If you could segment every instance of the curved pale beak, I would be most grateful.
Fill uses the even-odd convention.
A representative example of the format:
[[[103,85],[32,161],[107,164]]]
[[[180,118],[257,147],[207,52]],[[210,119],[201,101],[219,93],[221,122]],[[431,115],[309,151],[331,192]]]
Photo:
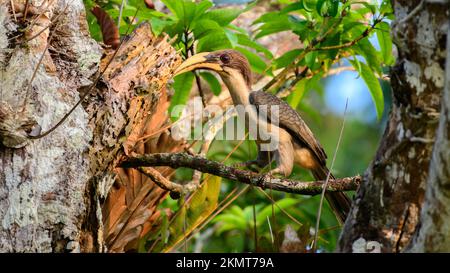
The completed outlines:
[[[197,69],[205,69],[214,71],[218,72],[223,70],[221,66],[213,60],[206,57],[211,53],[207,52],[203,52],[192,56],[186,60],[175,70],[174,75],[175,76],[190,71]]]

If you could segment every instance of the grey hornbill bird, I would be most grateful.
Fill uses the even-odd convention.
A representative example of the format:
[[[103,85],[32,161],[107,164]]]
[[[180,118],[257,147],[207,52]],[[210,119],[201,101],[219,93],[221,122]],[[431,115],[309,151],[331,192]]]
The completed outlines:
[[[282,100],[272,94],[262,91],[251,91],[251,75],[250,66],[245,56],[234,50],[220,50],[220,51],[200,53],[185,60],[175,71],[175,75],[198,69],[204,69],[213,71],[219,74],[229,90],[234,105],[253,106],[254,111],[245,111],[244,118],[246,122],[246,127],[253,122],[260,124],[266,122],[265,136],[261,137],[264,132],[259,131],[256,140],[259,150],[257,159],[248,163],[256,164],[260,167],[267,166],[272,158],[276,163],[275,169],[271,170],[271,174],[277,173],[286,176],[290,176],[294,163],[311,171],[316,180],[325,180],[329,171],[326,165],[326,154],[318,141],[298,113]],[[340,222],[344,222],[350,209],[351,202],[345,193],[337,192],[333,193],[326,193],[326,198]],[[260,150],[263,141],[258,141],[260,137],[266,140],[270,137],[277,137],[278,145],[277,149],[269,152]],[[270,106],[277,105],[279,110],[278,122],[271,122]],[[260,106],[266,106],[267,112],[267,119],[263,120],[258,116],[258,109],[264,108]]]

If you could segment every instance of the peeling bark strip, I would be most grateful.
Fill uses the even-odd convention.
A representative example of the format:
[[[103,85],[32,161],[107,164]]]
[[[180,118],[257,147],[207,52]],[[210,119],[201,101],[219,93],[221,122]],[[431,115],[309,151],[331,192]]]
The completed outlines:
[[[161,91],[172,76],[173,68],[181,62],[180,58],[164,37],[153,37],[150,27],[146,22],[136,29],[120,49],[115,58],[105,72],[102,78],[104,85],[98,89],[98,93],[92,95],[86,108],[90,114],[90,124],[95,133],[89,157],[96,160],[91,166],[91,172],[95,174],[101,174],[107,169],[111,170],[116,166],[114,162],[121,155],[117,153],[122,149],[123,143],[132,132],[139,134],[146,129],[144,125],[155,110]],[[112,50],[109,55],[102,59],[100,70],[104,69],[113,54]],[[129,154],[134,148],[129,143],[124,147],[123,154]],[[141,132],[133,132],[136,128]]]
[[[105,173],[113,174],[118,158],[132,152],[134,148],[134,143],[127,140],[130,135],[141,135],[146,128],[147,121],[157,109],[159,99],[168,79],[172,76],[173,68],[180,63],[181,59],[173,48],[168,42],[166,37],[153,37],[149,24],[143,23],[130,35],[120,48],[115,57],[107,68],[102,78],[103,85],[99,86],[97,93],[92,95],[85,107],[89,114],[90,125],[94,133],[91,149],[89,150],[90,170],[93,175],[92,186],[88,191],[91,198],[97,205],[90,205],[89,217],[85,221],[86,226],[93,224],[95,218],[99,225],[88,228],[95,238],[98,233],[96,240],[100,251],[104,250],[102,244],[108,238],[103,238],[103,229],[101,213],[103,202],[107,197],[110,189],[115,180],[114,175],[105,177]],[[114,51],[110,51],[108,55],[102,59],[99,70],[103,71],[113,56]],[[112,241],[116,242],[117,238]]]
[[[321,194],[323,185],[326,181],[303,182],[286,179],[280,179],[267,175],[261,175],[248,171],[230,167],[218,162],[209,160],[200,156],[194,156],[184,153],[161,153],[157,154],[150,154],[132,157],[126,159],[119,164],[120,167],[131,168],[157,166],[169,166],[173,168],[185,167],[194,169],[202,172],[211,174],[236,181],[260,187],[264,189],[269,188],[278,191],[308,195],[314,195]],[[327,191],[331,192],[356,190],[362,177],[356,176],[354,177],[343,178],[329,181]],[[183,189],[174,186],[174,191]]]
[[[175,51],[165,39],[152,37],[149,25],[143,24],[128,38],[107,70],[95,91],[81,107],[77,107],[64,123],[49,135],[41,139],[29,141],[30,123],[38,124],[44,132],[58,122],[79,99],[79,94],[90,86],[98,71],[102,50],[89,35],[83,2],[79,0],[30,0],[27,18],[14,19],[10,3],[14,2],[16,15],[24,14],[20,7],[26,0],[1,1],[0,8],[0,139],[3,146],[0,146],[0,252],[32,252],[103,251],[102,205],[114,180],[113,170],[117,156],[127,154],[130,148],[125,142],[128,136],[138,130],[145,130],[144,122],[154,112],[161,93],[174,68],[180,61]],[[27,102],[23,108],[28,86],[40,56],[44,56],[42,64],[38,69]],[[59,24],[45,29],[67,7]],[[101,61],[100,68],[104,68],[113,52],[106,52],[106,57]],[[37,15],[39,19],[34,26],[27,30],[28,25]],[[37,6],[46,7],[45,11],[35,12]],[[47,50],[50,32],[53,38]],[[19,29],[26,29],[25,36]]]
[[[144,135],[148,135],[155,132],[168,125],[169,120],[167,110],[169,104],[165,87],[167,80],[171,78],[173,68],[182,61],[170,44],[163,38],[157,38],[153,36],[148,25],[144,24],[137,29],[132,37],[123,46],[116,59],[105,74],[106,86],[112,89],[103,91],[108,102],[110,93],[118,96],[130,94],[129,87],[135,93],[126,115],[117,111],[108,115],[108,120],[96,123],[113,129],[99,129],[100,131],[113,132],[109,137],[111,141],[118,138],[125,139],[120,147],[108,149],[106,144],[104,150],[91,157],[105,160],[105,156],[112,152],[117,148],[119,153],[111,156],[110,166],[115,166],[119,155],[134,153],[139,154],[161,152],[173,152],[183,150],[185,143],[173,140],[169,134],[164,131],[157,135],[147,142],[137,141]],[[114,170],[118,177],[113,188],[109,190],[111,184],[107,185],[101,196],[108,196],[102,205],[103,219],[103,233],[106,249],[110,252],[123,252],[130,249],[137,249],[138,240],[153,229],[156,225],[161,212],[156,208],[168,193],[158,187],[150,180],[135,170],[125,170],[118,168]],[[113,117],[119,119],[110,123],[115,126],[122,122],[123,117],[129,119],[126,123],[128,127],[123,131],[124,135],[115,136],[114,127],[107,125]],[[158,169],[164,176],[170,176],[171,170],[167,167]],[[111,103],[111,109],[115,110],[115,103]]]
[[[399,252],[409,243],[418,223],[429,172],[430,160],[438,122],[441,96],[444,85],[444,68],[446,53],[446,40],[449,18],[448,1],[425,1],[424,7],[414,16],[408,16],[422,0],[393,0],[393,4],[396,20],[393,24],[393,39],[398,49],[398,60],[391,74],[393,93],[393,105],[388,124],[376,156],[366,173],[360,188],[356,195],[353,207],[343,229],[337,250],[341,252],[351,252],[360,241],[381,243],[381,252]]]

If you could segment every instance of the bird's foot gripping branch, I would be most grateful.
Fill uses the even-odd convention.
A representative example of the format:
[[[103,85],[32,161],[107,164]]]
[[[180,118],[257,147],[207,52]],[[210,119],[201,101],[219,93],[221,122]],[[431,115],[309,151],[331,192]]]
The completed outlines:
[[[151,178],[156,183],[164,189],[174,193],[174,195],[192,192],[200,186],[195,183],[190,183],[182,185],[172,182],[158,173],[153,167],[162,166],[168,166],[174,168],[184,167],[189,168],[238,182],[257,186],[263,189],[268,188],[278,191],[306,195],[314,195],[321,194],[325,181],[319,181],[305,182],[287,179],[274,178],[273,176],[266,174],[258,174],[250,171],[234,168],[215,161],[212,161],[200,156],[190,155],[186,153],[156,153],[154,154],[137,155],[133,157],[126,157],[120,162],[118,167],[127,168],[135,168]],[[331,192],[353,191],[358,188],[362,179],[359,175],[357,176],[333,179],[328,180],[326,191]]]

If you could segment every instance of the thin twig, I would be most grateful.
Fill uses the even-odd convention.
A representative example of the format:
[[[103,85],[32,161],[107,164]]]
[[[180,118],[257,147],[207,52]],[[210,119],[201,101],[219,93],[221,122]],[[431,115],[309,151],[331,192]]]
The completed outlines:
[[[284,209],[276,203],[276,202],[270,195],[260,188],[257,188],[260,192],[264,194],[271,202],[273,204],[283,213],[294,222],[300,226],[304,225],[300,222],[290,214]]]
[[[29,0],[26,0],[25,6],[24,8],[24,12],[22,21],[25,21],[28,13],[29,5]]]
[[[201,97],[203,106],[206,107],[207,104],[205,95],[204,94],[201,84],[200,78],[197,72],[195,71],[193,72],[195,77],[197,87],[200,97]],[[184,35],[185,37],[184,43],[185,49],[186,54],[185,55],[187,60],[190,51],[191,55],[191,56],[195,55],[194,47],[193,46],[189,47],[188,42],[189,44],[188,35],[189,37],[189,32],[187,31],[186,30]]]
[[[67,4],[66,7],[61,13],[60,13],[55,17],[53,21],[49,21],[51,22],[43,28],[34,35],[31,37],[27,39],[21,43],[22,45],[31,41],[37,37],[51,26],[54,22],[58,22],[60,16],[61,16],[66,13],[65,12],[67,8]]]
[[[367,37],[379,22],[381,22],[382,21],[378,19],[374,21],[373,25],[366,29],[360,36],[353,40],[343,44],[331,46],[326,46],[315,48],[313,48],[309,51],[319,51],[330,50],[341,49],[353,46],[354,45],[361,40]]]
[[[425,0],[422,0],[409,14],[396,23],[393,24],[395,25],[391,28],[394,28],[399,25],[406,23],[408,21],[413,17],[420,11],[421,11],[424,4],[425,4]]]
[[[15,12],[14,1],[15,0],[10,0],[10,3],[11,7],[15,22],[17,22],[17,17]]]
[[[269,218],[267,215],[267,220],[269,228],[269,233],[270,231],[272,246],[274,243],[274,238],[270,222]]]
[[[40,13],[35,15],[32,20],[28,23],[26,27],[20,31],[21,33],[15,36],[8,38],[8,41],[11,41],[16,39],[20,37],[25,33],[31,29],[36,25],[36,23],[41,16],[43,14],[48,11],[49,11],[49,7],[55,0],[44,2],[47,3],[46,9],[43,9]],[[47,26],[43,28],[45,29],[44,30],[48,28],[48,26]],[[13,11],[14,13],[14,10]]]
[[[253,220],[254,238],[254,251],[256,252],[258,249],[258,244],[257,227],[256,205],[256,201],[254,198],[252,203],[253,216]]]
[[[119,15],[117,21],[118,19],[117,26],[117,27],[120,31],[120,25],[123,12],[124,6],[124,4],[125,0],[122,0],[121,3],[120,9],[119,11]]]
[[[195,71],[194,70],[194,75],[199,94],[202,100],[203,105],[205,108],[207,104],[206,102],[206,98],[202,88],[200,78],[197,72]]]
[[[318,234],[321,215],[324,199],[326,190],[330,179],[331,171],[328,171],[326,180],[324,184],[323,185],[319,206],[317,213],[316,225],[315,227],[313,244],[312,251],[315,252],[317,245]],[[347,108],[348,106],[348,98],[347,98],[344,111],[342,124],[338,140],[331,164],[330,169],[331,170],[332,170],[336,159],[337,154],[342,138],[345,125]]]
[[[24,111],[28,102],[29,94],[31,91],[33,82],[42,63],[44,57],[50,45],[53,38],[53,36],[56,31],[52,31],[54,32],[51,32],[48,38],[46,46],[43,51],[34,70],[26,91],[23,105],[23,109]],[[60,23],[59,19],[56,23],[55,30],[56,30]],[[63,12],[64,14],[68,7],[68,4],[66,4],[65,8]]]
[[[174,192],[181,195],[195,191],[200,185],[192,182],[184,185],[182,185],[172,182],[161,174],[160,172],[153,168],[149,167],[146,168],[142,167],[138,167],[137,170],[143,174],[148,177],[160,187],[165,190],[172,192]]]

